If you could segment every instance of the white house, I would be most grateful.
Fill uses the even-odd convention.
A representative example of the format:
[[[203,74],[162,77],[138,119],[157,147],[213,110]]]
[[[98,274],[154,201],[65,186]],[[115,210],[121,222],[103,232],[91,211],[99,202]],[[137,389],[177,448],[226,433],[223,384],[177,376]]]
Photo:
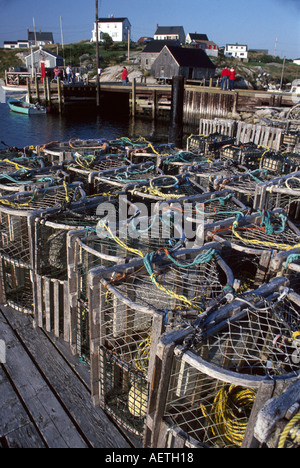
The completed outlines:
[[[154,35],[154,40],[174,40],[178,41],[183,44],[185,43],[185,35],[184,28],[181,26],[161,26],[157,25],[157,29]]]
[[[118,42],[127,41],[129,36],[131,38],[131,24],[127,18],[115,18],[112,16],[108,18],[99,18],[98,23],[98,37],[99,41],[102,41],[102,33],[107,33],[111,37],[114,42]],[[96,21],[94,24],[94,28],[92,32],[92,37],[91,41],[96,43]]]
[[[294,59],[293,62],[294,64],[299,65],[300,65],[300,58],[296,59]]]
[[[30,46],[29,41],[25,40],[20,40],[16,41],[4,41],[3,46],[3,47],[7,49],[24,48],[29,48]]]
[[[57,55],[52,52],[45,50],[41,46],[39,49],[33,52],[25,57],[26,66],[29,72],[32,72],[32,66],[35,71],[40,71],[41,67],[41,62],[45,63],[45,68],[54,68],[56,65],[61,67],[64,65],[64,61],[62,57]]]
[[[241,45],[237,43],[235,44],[226,44],[226,45],[224,53],[225,57],[232,57],[236,59],[240,59],[242,61],[247,61],[248,59],[248,49],[247,45]]]

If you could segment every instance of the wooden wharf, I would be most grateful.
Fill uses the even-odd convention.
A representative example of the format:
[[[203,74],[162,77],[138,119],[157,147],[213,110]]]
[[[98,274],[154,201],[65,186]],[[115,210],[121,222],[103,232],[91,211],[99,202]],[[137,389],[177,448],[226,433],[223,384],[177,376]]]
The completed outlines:
[[[284,93],[249,90],[222,91],[217,87],[200,85],[184,83],[184,96],[183,123],[191,125],[199,125],[199,118],[225,118],[229,113],[254,112],[260,107],[291,108],[294,104],[292,94]],[[104,110],[112,107],[112,103],[118,105],[132,116],[141,116],[153,119],[169,119],[171,110],[172,85],[152,85],[137,82],[135,78],[131,83],[124,87],[120,82],[100,82],[100,107]],[[39,101],[60,113],[70,106],[75,107],[81,105],[96,106],[97,89],[95,83],[77,83],[66,85],[61,82],[51,83],[47,78],[42,85],[36,78],[34,85],[28,81],[27,90],[31,101]]]
[[[32,325],[32,316],[19,313],[7,307],[1,306],[0,315],[0,337],[6,344],[6,360],[0,366],[0,448],[93,448],[120,449],[133,447],[102,410],[94,407],[91,398],[89,386],[90,379],[88,366],[80,361],[79,357],[74,357],[64,342],[51,336],[40,328],[34,329]]]

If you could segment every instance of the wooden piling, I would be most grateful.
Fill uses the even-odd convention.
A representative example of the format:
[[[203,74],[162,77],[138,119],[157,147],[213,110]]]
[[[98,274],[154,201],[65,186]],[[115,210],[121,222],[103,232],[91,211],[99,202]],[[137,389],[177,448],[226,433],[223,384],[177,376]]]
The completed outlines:
[[[136,111],[136,78],[133,78],[132,83],[132,107],[131,111],[132,117],[135,117]]]
[[[31,89],[30,82],[30,78],[27,78],[27,87],[28,101],[30,104],[31,100]]]
[[[58,105],[59,113],[63,112],[62,111],[62,92],[61,83],[61,79],[59,76],[57,80],[58,96]]]
[[[172,82],[172,92],[171,113],[169,133],[169,143],[175,143],[176,146],[180,147],[182,146],[183,126],[183,114],[184,92],[184,76],[174,76]]]
[[[38,78],[37,74],[35,77],[35,81],[36,95],[36,99],[39,103],[40,98],[39,87]]]

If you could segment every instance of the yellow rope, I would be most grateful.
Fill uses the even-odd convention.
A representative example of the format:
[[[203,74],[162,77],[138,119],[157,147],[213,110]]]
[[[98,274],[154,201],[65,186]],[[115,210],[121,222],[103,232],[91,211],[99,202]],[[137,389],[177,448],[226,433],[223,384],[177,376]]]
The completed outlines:
[[[262,241],[254,239],[246,239],[241,236],[236,230],[237,227],[238,229],[238,221],[233,222],[232,231],[234,235],[234,236],[240,240],[245,243],[262,246],[266,246],[272,248],[287,251],[293,249],[300,248],[300,243],[293,246],[286,244],[279,244],[274,242]]]
[[[7,160],[9,159],[4,159],[3,162],[5,162],[11,165],[16,166],[14,167],[18,170],[23,169],[28,171],[32,170],[31,169],[24,166],[20,165],[13,161]]]
[[[211,421],[211,430],[214,436],[222,438],[225,444],[229,442],[235,444],[233,445],[241,446],[247,428],[248,420],[246,413],[250,414],[256,395],[253,390],[234,385],[229,386],[225,384],[221,388],[216,395],[209,415],[203,403],[200,405],[204,416]],[[242,417],[240,414],[241,410],[243,413]]]
[[[114,235],[112,231],[106,223],[102,221],[101,220],[98,224],[99,227],[101,228],[105,228],[113,240],[124,249],[129,251],[130,252],[143,258],[144,256],[143,252],[140,251],[140,250],[132,248],[127,245],[120,239]]]
[[[295,446],[299,447],[300,443],[300,412],[298,412],[289,422],[285,427],[280,437],[278,445],[278,448],[287,448],[289,447],[285,447],[286,442],[289,436],[291,440],[291,446]]]

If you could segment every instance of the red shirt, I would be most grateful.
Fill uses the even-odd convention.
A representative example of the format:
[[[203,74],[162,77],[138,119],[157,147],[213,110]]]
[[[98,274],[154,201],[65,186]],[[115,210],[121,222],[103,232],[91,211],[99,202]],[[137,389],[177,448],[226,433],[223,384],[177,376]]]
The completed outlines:
[[[221,78],[225,76],[229,76],[229,71],[226,67],[226,69],[223,69],[221,74]]]
[[[124,69],[122,73],[122,80],[125,80],[127,77],[127,69]]]
[[[235,80],[236,72],[235,70],[230,70],[229,75],[229,80]]]

